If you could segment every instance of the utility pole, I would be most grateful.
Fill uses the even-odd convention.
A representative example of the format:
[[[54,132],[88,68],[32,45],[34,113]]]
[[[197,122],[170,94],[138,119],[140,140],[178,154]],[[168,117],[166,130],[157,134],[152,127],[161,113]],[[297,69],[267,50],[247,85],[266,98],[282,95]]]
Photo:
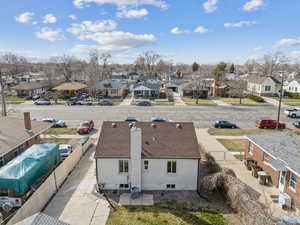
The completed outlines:
[[[280,118],[281,106],[283,94],[283,88],[284,76],[284,72],[282,71],[280,72],[281,76],[281,82],[280,97],[278,107],[278,111],[277,120],[276,129],[279,130],[279,122]]]
[[[6,70],[5,69],[1,69],[0,67],[0,78],[1,94],[2,111],[1,115],[4,117],[8,116],[7,115],[6,105],[5,96],[5,85],[4,78],[2,76],[5,71],[6,73]]]

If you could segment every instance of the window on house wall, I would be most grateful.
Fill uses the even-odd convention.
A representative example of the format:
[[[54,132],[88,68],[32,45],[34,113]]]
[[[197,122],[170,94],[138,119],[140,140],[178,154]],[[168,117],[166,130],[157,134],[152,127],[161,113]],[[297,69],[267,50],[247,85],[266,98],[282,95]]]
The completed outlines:
[[[271,91],[271,86],[265,86],[265,91]]]
[[[177,167],[176,163],[177,165],[176,161],[168,161],[167,164],[167,172],[170,173],[176,173],[177,169],[176,167]]]
[[[149,161],[148,160],[144,160],[144,170],[147,171],[148,171],[149,167]]]
[[[128,160],[119,160],[119,173],[128,173]]]
[[[263,153],[263,161],[267,163],[271,162],[273,159],[271,156],[265,153]]]
[[[248,153],[253,154],[254,150],[254,146],[252,142],[250,142],[248,148]]]
[[[167,184],[166,187],[168,189],[175,189],[176,185],[174,184]]]
[[[295,87],[295,92],[297,92],[297,87]]]
[[[297,178],[297,176],[293,173],[291,171],[290,175],[289,186],[294,190],[296,190]]]
[[[129,188],[129,184],[121,184],[120,183],[119,188],[124,189],[125,189]]]
[[[111,89],[111,94],[117,94],[118,92],[118,90],[116,89]]]

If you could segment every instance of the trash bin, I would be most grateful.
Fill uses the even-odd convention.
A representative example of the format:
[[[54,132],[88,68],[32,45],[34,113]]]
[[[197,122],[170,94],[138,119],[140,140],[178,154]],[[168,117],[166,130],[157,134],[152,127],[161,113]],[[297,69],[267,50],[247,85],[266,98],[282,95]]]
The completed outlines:
[[[269,175],[268,173],[264,171],[261,171],[257,173],[258,175],[259,180],[259,184],[263,185],[267,185],[268,183]]]
[[[136,199],[139,198],[140,194],[140,189],[137,187],[132,187],[131,190],[131,197],[132,199]]]

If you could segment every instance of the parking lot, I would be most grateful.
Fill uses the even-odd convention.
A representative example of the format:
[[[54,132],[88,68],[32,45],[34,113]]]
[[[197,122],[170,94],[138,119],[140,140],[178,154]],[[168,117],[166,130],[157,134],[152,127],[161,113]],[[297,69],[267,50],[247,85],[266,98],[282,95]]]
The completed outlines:
[[[61,105],[43,106],[39,106],[27,104],[21,104],[19,105],[9,105],[8,107],[9,115],[18,117],[22,117],[22,112],[28,111],[31,112],[31,116],[39,120],[45,117],[51,117],[65,121],[69,127],[76,127],[81,121],[90,119],[95,121],[95,125],[99,127],[102,123],[102,121],[111,120],[123,120],[130,116],[136,117],[143,121],[149,121],[151,117],[156,116],[165,117],[173,121],[189,121],[194,122],[196,128],[205,128],[210,127],[215,120],[228,120],[237,124],[241,128],[254,128],[256,120],[262,117],[271,117],[275,119],[277,118],[277,108],[273,106],[152,106],[148,107],[128,106],[79,106],[67,106]],[[287,118],[282,112],[281,117],[281,121],[286,122],[288,126],[291,126],[291,122],[296,119]]]

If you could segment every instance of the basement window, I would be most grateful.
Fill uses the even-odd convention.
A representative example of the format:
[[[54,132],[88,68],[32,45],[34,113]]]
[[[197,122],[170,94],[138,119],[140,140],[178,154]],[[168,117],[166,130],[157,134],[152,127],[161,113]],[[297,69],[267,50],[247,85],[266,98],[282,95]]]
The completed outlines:
[[[128,189],[129,188],[129,184],[120,184],[119,187],[121,189]]]
[[[175,184],[167,184],[166,187],[168,189],[175,189],[176,185],[175,187]]]
[[[119,160],[119,173],[128,173],[128,160]]]

